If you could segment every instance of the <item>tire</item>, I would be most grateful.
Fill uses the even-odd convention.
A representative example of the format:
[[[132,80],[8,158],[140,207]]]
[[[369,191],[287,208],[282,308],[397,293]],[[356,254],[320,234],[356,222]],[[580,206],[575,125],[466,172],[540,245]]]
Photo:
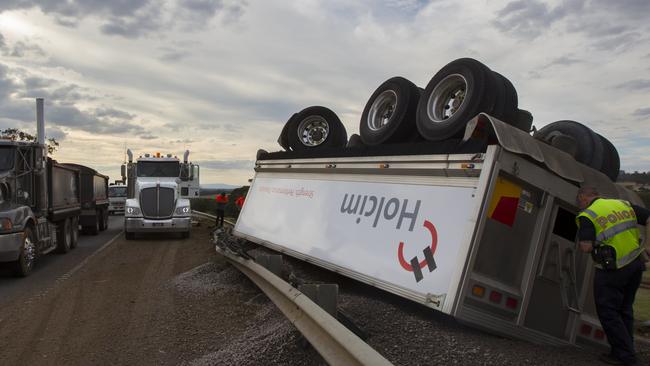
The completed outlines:
[[[493,72],[495,77],[496,89],[501,90],[502,94],[498,96],[495,102],[495,106],[493,112],[494,116],[502,121],[515,126],[517,120],[518,102],[518,96],[513,84],[505,77],[497,72]]]
[[[98,214],[96,214],[95,217],[95,221],[93,226],[91,226],[87,227],[87,231],[92,235],[98,235],[100,228],[100,218]]]
[[[135,239],[135,233],[131,232],[125,231],[125,239],[127,240],[131,240]]]
[[[104,231],[107,229],[108,225],[108,216],[106,215],[106,211],[102,210],[100,210],[98,211],[99,223],[99,231]]]
[[[20,250],[19,259],[12,263],[12,265],[14,274],[19,277],[27,277],[33,270],[37,253],[36,245],[32,230],[29,226],[24,229],[23,234],[22,242]]]
[[[497,97],[494,73],[486,66],[473,59],[463,58],[451,62],[437,72],[427,85],[418,103],[416,124],[419,132],[426,140],[439,141],[454,137],[462,137],[467,122],[481,112],[492,113]]]
[[[402,77],[393,77],[380,85],[373,93],[364,108],[361,118],[359,130],[362,142],[366,145],[377,145],[388,143],[405,142],[416,129],[415,122],[418,102],[420,98],[420,89],[410,81]]]
[[[512,125],[517,128],[528,133],[530,133],[532,129],[533,120],[534,120],[533,116],[530,112],[526,110],[518,109],[516,116],[515,121]]]
[[[77,247],[78,246],[79,236],[79,227],[78,222],[79,218],[76,216],[72,218],[71,219],[71,229],[72,237],[71,248],[73,249]]]
[[[293,118],[294,119],[297,114],[294,114],[285,124],[279,136],[277,141],[280,146],[287,151],[289,151],[290,150],[288,138],[288,133],[287,133],[289,125],[289,124]]]
[[[313,106],[304,109],[300,112],[296,114],[289,120],[287,130],[289,147],[294,151],[309,151],[317,148],[332,147],[344,147],[347,142],[347,133],[345,128],[336,114],[328,108],[320,106]]]
[[[71,218],[67,218],[60,222],[57,227],[57,252],[61,254],[67,253],[71,250],[72,242]]]
[[[555,131],[571,137],[576,141],[576,149],[575,160],[597,170],[601,169],[603,162],[603,144],[599,136],[591,129],[577,122],[569,120],[564,120],[551,123],[543,127],[534,134],[534,137],[547,143],[551,143],[549,139],[554,135]]]
[[[603,156],[603,163],[601,168],[601,172],[608,176],[614,183],[617,179],[620,172],[620,158],[616,148],[610,141],[601,135],[598,135],[604,147]]]
[[[347,147],[361,147],[365,146],[365,145],[358,134],[352,134],[349,139],[348,144],[347,142]]]

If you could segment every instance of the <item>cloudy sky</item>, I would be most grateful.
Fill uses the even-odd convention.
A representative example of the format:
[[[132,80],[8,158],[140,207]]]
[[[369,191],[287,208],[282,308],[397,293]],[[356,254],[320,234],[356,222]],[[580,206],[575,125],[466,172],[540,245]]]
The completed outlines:
[[[556,1],[520,0],[375,0],[110,0],[1,0],[0,5],[0,128],[14,127],[34,131],[35,97],[46,97],[47,134],[62,143],[55,156],[59,161],[85,163],[117,179],[127,145],[137,154],[160,151],[181,155],[184,149],[191,149],[191,160],[201,163],[202,183],[244,184],[251,175],[256,149],[278,150],[277,137],[288,116],[310,105],[325,105],[338,113],[350,134],[358,132],[360,115],[367,100],[377,86],[390,77],[400,75],[423,87],[444,64],[461,57],[474,57],[510,79],[518,91],[520,108],[531,110],[537,127],[562,119],[578,120],[610,139],[619,150],[623,170],[650,171],[650,0],[578,0]]]

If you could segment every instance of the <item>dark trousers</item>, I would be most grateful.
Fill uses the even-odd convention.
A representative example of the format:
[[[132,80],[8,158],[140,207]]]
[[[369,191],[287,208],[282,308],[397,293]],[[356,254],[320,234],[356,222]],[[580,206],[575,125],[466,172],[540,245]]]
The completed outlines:
[[[218,227],[222,227],[224,223],[224,210],[222,209],[217,209],[216,212],[216,226]]]
[[[635,364],[636,360],[633,341],[634,328],[633,305],[636,292],[640,285],[645,265],[640,257],[622,268],[608,271],[597,269],[594,279],[594,296],[598,315],[611,348],[611,355],[630,365]]]

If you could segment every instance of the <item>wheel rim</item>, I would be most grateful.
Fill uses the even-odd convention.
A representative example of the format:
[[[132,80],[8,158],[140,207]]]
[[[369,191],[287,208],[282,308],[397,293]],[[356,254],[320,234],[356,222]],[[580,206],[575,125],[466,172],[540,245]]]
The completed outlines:
[[[77,243],[78,239],[78,223],[75,225],[76,220],[73,220],[72,231],[72,239],[73,243]]]
[[[375,99],[370,108],[367,119],[367,124],[370,130],[377,131],[384,128],[391,123],[397,104],[397,94],[392,90],[387,90],[383,92]]]
[[[34,244],[28,235],[24,240],[24,250],[23,254],[24,262],[24,266],[27,271],[30,271],[33,267],[36,254],[36,248]]]
[[[310,116],[301,121],[297,130],[298,137],[302,144],[306,146],[313,147],[321,145],[328,137],[330,130],[329,124],[322,116]]]
[[[451,74],[446,77],[435,86],[427,102],[427,111],[430,121],[436,123],[440,123],[445,121],[451,117],[462,108],[467,92],[467,81],[461,74]]]

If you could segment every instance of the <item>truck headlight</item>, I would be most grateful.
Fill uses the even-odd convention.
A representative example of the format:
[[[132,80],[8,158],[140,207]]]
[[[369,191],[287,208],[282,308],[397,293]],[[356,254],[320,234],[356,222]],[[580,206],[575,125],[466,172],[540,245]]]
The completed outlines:
[[[125,212],[126,215],[129,216],[137,216],[141,215],[141,212],[139,208],[137,207],[126,207]]]
[[[189,216],[191,211],[190,207],[188,206],[182,206],[184,207],[179,207],[175,210],[175,214],[177,215],[184,216]]]

